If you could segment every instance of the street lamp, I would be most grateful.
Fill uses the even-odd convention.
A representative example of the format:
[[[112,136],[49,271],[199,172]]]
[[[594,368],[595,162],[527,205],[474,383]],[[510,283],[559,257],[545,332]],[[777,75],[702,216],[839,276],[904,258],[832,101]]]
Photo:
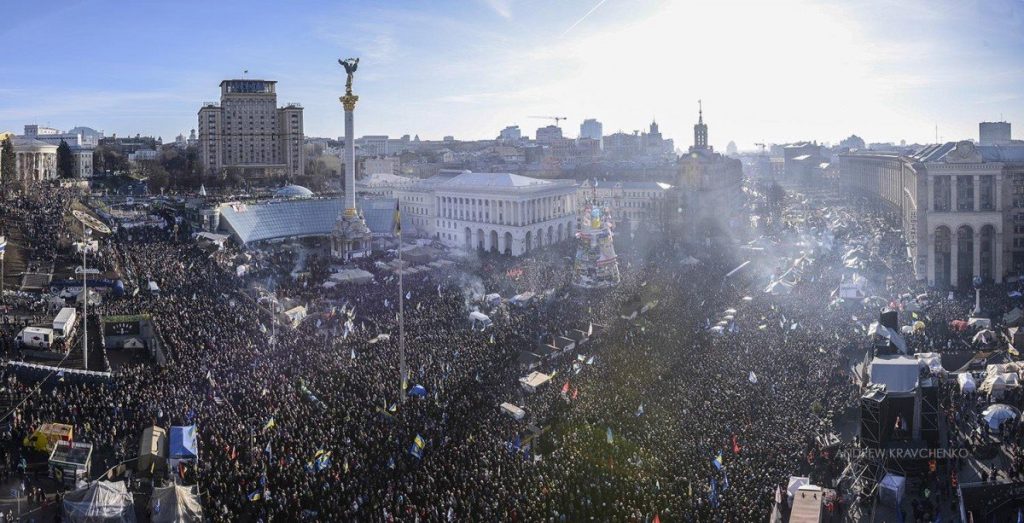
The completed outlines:
[[[980,298],[980,292],[983,281],[980,276],[975,276],[972,281],[974,287],[976,292],[976,300],[975,307],[972,313],[977,316],[981,313]]]

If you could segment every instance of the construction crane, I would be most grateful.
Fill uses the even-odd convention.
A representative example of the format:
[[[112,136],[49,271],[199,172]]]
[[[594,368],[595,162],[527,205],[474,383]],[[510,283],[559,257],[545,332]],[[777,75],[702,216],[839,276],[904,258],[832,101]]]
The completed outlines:
[[[766,150],[766,145],[763,143],[756,143],[753,145],[760,147],[761,153],[762,155],[765,154]]]
[[[553,120],[555,121],[555,125],[558,126],[561,120],[566,120],[567,118],[568,117],[560,116],[529,116],[530,118],[545,119]]]

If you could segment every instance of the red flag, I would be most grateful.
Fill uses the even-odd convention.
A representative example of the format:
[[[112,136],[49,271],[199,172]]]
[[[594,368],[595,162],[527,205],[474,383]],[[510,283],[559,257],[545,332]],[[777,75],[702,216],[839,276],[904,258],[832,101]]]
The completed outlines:
[[[237,455],[236,449],[233,445],[232,448],[230,456],[230,460],[233,461],[236,459]]]
[[[654,517],[654,520],[653,518],[652,523],[660,523],[660,517],[656,514]]]
[[[732,437],[733,448],[734,454],[739,454],[741,449],[741,448],[738,444],[737,440],[737,436],[734,434]]]
[[[570,382],[566,381],[562,388],[562,394],[567,394],[569,390],[569,383]]]
[[[573,400],[577,399],[578,395],[578,387],[573,389],[573,394],[572,398]]]

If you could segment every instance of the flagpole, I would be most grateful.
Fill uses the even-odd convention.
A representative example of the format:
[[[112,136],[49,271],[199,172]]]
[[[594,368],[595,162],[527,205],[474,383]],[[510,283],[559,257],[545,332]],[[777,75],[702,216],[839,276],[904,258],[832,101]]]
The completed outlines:
[[[398,250],[399,272],[399,344],[400,369],[399,394],[400,401],[404,403],[405,399],[405,389],[404,385],[407,378],[405,347],[404,324],[404,299],[403,280],[404,268],[402,262],[402,234],[399,213],[398,222]]]

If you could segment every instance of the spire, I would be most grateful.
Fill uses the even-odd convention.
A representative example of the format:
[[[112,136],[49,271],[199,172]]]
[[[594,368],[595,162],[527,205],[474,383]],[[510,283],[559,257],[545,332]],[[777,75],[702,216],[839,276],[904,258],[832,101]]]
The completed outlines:
[[[698,150],[704,150],[708,149],[708,130],[706,125],[703,121],[702,106],[702,100],[698,100],[699,112],[699,118],[698,123],[694,125],[694,144],[691,148],[691,151]]]
[[[703,125],[702,112],[702,100],[698,99],[699,111],[699,119],[698,123]]]

